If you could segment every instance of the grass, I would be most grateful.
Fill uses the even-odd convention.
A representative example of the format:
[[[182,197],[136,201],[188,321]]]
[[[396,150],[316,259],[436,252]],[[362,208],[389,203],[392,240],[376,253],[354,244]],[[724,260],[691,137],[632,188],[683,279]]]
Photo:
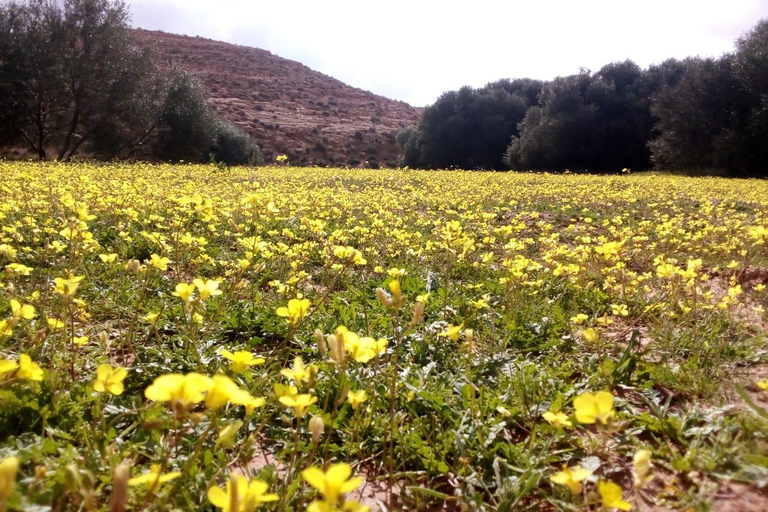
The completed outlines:
[[[722,486],[738,481],[756,495],[768,480],[768,424],[761,408],[768,402],[753,376],[765,366],[768,248],[768,182],[650,175],[598,176],[277,168],[221,169],[211,166],[52,164],[0,162],[0,485],[0,510],[152,510],[236,508],[240,510],[459,510],[593,510],[653,504],[674,509],[710,510]],[[585,469],[569,488],[560,472]],[[647,449],[651,466],[632,460]]]

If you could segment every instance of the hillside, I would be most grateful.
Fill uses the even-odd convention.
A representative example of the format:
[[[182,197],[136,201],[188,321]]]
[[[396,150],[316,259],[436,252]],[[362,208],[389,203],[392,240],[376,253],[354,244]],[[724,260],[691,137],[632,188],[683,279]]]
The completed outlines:
[[[298,62],[282,58],[264,50],[225,43],[197,37],[182,36],[156,31],[136,30],[138,39],[154,43],[167,63],[190,71],[202,80],[213,105],[220,114],[239,125],[259,142],[269,162],[279,154],[287,154],[292,164],[330,164],[355,166],[365,162],[394,166],[400,153],[394,137],[399,130],[418,121],[421,111],[403,102],[391,100],[347,85],[340,81],[311,69]]]

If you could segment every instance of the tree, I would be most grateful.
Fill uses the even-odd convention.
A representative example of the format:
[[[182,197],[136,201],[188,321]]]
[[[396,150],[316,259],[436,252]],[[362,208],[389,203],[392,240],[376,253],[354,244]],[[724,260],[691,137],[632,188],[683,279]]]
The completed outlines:
[[[136,46],[128,26],[129,11],[121,0],[28,0],[24,2],[15,0],[0,7],[0,146],[24,145],[44,160],[51,154],[59,160],[67,160],[84,148],[99,158],[158,158],[164,160],[208,161],[211,157],[227,163],[251,163],[260,160],[260,151],[254,140],[237,127],[221,119],[209,105],[199,82],[185,72],[161,69],[154,49],[149,46]]]
[[[402,163],[411,167],[442,168],[458,167],[468,169],[504,169],[503,154],[510,138],[517,133],[517,126],[527,111],[535,102],[542,85],[539,81],[524,79],[520,80],[504,80],[488,84],[480,89],[463,87],[457,91],[446,92],[432,105],[426,108],[417,127],[401,132],[397,140],[403,152]]]
[[[511,139],[505,158],[506,163],[513,168],[559,170],[565,169],[616,170],[628,167],[636,169],[647,168],[650,164],[650,153],[646,145],[653,127],[646,86],[642,69],[630,60],[606,65],[594,74],[584,71],[577,75],[556,78],[545,86],[539,97],[539,105],[529,110],[519,126],[519,134]]]
[[[67,160],[85,143],[89,141],[103,123],[125,111],[125,100],[137,78],[136,74],[146,69],[147,54],[133,49],[128,31],[128,13],[123,2],[106,0],[65,0],[62,6],[51,0],[31,0],[25,3],[12,2],[0,8],[0,24],[3,34],[3,43],[0,55],[0,89],[5,109],[3,121],[42,159],[47,158],[47,147],[54,146],[54,155],[61,160]]]

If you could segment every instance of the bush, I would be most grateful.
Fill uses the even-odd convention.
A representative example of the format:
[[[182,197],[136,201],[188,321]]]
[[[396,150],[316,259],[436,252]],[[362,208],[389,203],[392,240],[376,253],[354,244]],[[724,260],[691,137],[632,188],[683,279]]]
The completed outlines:
[[[212,157],[218,162],[222,162],[228,165],[244,165],[253,166],[263,163],[263,155],[260,148],[255,140],[233,123],[221,120],[217,132],[216,141],[211,153]]]

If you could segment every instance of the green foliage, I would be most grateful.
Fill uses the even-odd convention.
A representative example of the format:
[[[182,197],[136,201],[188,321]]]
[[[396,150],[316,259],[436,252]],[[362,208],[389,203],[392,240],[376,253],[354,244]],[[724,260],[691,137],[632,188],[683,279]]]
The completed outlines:
[[[161,70],[154,47],[135,45],[128,25],[129,14],[124,2],[109,0],[68,0],[62,4],[51,0],[15,0],[0,7],[0,147],[24,146],[43,160],[52,156],[60,160],[68,160],[83,151],[102,159],[135,158],[203,162],[213,153],[216,160],[228,164],[252,164],[261,162],[260,149],[248,135],[219,117],[208,104],[200,83],[187,73]]]
[[[507,80],[491,83],[480,89],[464,87],[457,91],[446,92],[431,106],[426,109],[417,128],[411,128],[399,134],[397,140],[404,153],[402,164],[412,167],[441,168],[457,167],[467,169],[503,169],[502,155],[510,137],[517,134],[517,125],[523,118],[528,108],[534,103],[542,82],[525,79],[512,81]]]

